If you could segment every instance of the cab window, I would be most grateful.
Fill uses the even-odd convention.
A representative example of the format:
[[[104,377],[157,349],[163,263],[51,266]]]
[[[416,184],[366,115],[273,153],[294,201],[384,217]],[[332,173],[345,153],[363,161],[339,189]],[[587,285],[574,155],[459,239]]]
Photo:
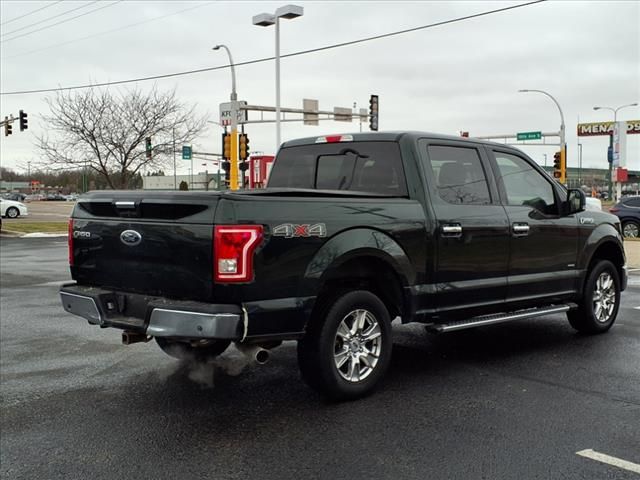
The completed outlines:
[[[526,160],[515,155],[494,151],[499,173],[499,180],[503,183],[506,196],[506,204],[514,206],[526,206],[534,208],[547,215],[558,214],[552,184]]]
[[[491,203],[488,184],[478,151],[474,148],[450,146],[429,145],[428,150],[429,161],[436,183],[439,197],[451,204],[484,205]]]

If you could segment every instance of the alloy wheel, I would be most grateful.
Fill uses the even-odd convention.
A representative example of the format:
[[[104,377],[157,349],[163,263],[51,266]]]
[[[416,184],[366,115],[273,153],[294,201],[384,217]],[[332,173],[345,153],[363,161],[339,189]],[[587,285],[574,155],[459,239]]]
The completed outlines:
[[[358,382],[363,380],[371,374],[378,363],[382,348],[382,331],[376,318],[369,310],[359,309],[349,313],[343,318],[338,327],[334,343],[334,364],[342,378],[350,382]]]
[[[606,323],[611,317],[616,305],[616,288],[615,283],[611,275],[605,271],[600,274],[596,282],[593,297],[593,309],[596,320],[601,323]]]
[[[633,238],[637,238],[640,234],[638,225],[635,223],[629,222],[624,225],[623,229],[623,233],[624,237]]]

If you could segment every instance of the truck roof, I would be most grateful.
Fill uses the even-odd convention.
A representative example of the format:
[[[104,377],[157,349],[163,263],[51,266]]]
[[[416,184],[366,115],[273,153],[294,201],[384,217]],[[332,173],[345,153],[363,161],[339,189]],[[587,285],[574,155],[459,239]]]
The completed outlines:
[[[282,148],[304,145],[315,144],[317,139],[325,136],[342,135],[348,135],[352,136],[354,141],[399,141],[401,137],[426,138],[448,140],[497,145],[505,147],[505,144],[478,139],[471,137],[470,138],[451,135],[447,135],[429,132],[417,131],[386,131],[382,132],[364,132],[342,133],[336,133],[295,139],[283,142]]]

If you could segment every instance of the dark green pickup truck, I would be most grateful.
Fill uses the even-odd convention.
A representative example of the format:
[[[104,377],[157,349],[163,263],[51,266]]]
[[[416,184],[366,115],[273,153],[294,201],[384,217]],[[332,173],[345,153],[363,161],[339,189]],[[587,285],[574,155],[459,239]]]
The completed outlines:
[[[355,398],[371,391],[387,370],[392,352],[391,319],[424,323],[431,332],[438,333],[563,312],[573,327],[584,333],[606,332],[614,323],[627,276],[619,219],[611,214],[584,210],[584,194],[578,190],[565,190],[521,151],[501,144],[416,132],[397,132],[315,137],[285,142],[279,151],[266,190],[232,192],[181,192],[109,191],[93,192],[79,199],[69,224],[69,259],[74,283],[61,287],[63,308],[97,325],[122,329],[124,344],[154,339],[170,355],[204,361],[221,354],[231,342],[263,363],[270,350],[284,340],[297,340],[299,363],[304,381],[332,398]]]

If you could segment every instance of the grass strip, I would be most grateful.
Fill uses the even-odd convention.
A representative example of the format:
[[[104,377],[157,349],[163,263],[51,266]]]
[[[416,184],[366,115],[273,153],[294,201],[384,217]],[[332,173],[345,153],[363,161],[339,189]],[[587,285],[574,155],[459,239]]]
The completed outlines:
[[[68,229],[68,225],[67,222],[31,222],[15,220],[13,221],[3,220],[2,230],[11,233],[67,233]]]

